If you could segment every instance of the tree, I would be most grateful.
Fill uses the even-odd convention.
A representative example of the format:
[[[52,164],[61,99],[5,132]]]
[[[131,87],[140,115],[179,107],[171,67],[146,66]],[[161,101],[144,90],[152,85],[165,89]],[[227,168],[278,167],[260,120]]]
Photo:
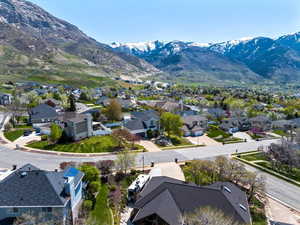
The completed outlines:
[[[170,138],[171,134],[178,136],[182,136],[182,131],[181,129],[183,125],[183,122],[180,116],[178,115],[167,112],[166,112],[161,115],[161,119],[160,120],[161,126]]]
[[[113,99],[111,100],[110,100],[109,104],[106,109],[105,114],[109,120],[114,121],[120,121],[122,118],[122,108],[120,104],[117,100],[118,99]]]
[[[125,143],[128,138],[128,136],[130,136],[131,135],[129,131],[124,129],[115,129],[114,131],[113,129],[112,135],[118,142],[119,149],[120,148],[122,148],[125,144]]]
[[[84,101],[88,101],[89,99],[88,95],[84,92],[81,92],[79,99]]]
[[[121,151],[123,152],[118,153],[117,158],[115,162],[115,166],[117,170],[125,174],[129,171],[129,169],[134,167],[136,163],[136,155],[135,153],[131,153],[128,151]]]
[[[191,213],[187,213],[183,215],[183,220],[184,224],[193,225],[240,225],[240,223],[237,223],[232,217],[228,217],[223,211],[213,208],[209,207],[204,207],[202,208],[196,209],[195,211]]]
[[[112,160],[101,160],[99,161],[98,161],[96,165],[99,170],[100,170],[102,175],[107,175],[111,173],[112,171],[113,166],[114,168],[114,161]]]
[[[83,181],[87,183],[92,183],[94,181],[99,181],[100,172],[99,171],[96,167],[91,165],[85,164],[84,164],[80,166],[79,169],[81,171],[86,175],[83,177]]]
[[[51,130],[50,138],[53,143],[55,143],[61,138],[62,134],[62,130],[60,126],[54,123],[52,123],[50,128]]]
[[[74,112],[76,111],[76,100],[74,95],[72,94],[70,94],[69,97],[68,101],[69,103],[69,111]]]

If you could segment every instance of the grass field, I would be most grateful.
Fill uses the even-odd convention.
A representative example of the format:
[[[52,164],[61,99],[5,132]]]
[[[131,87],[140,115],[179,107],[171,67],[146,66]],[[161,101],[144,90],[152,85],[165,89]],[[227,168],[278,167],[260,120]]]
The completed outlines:
[[[52,144],[47,141],[41,141],[32,143],[28,145],[28,147],[47,150],[56,151],[66,152],[83,153],[94,153],[109,152],[113,152],[118,145],[117,141],[112,137],[110,136],[100,136],[102,137],[95,136],[81,141],[72,143],[64,144]]]
[[[252,154],[242,155],[241,158],[248,161],[252,161],[263,160],[267,160],[266,155],[265,157],[264,153],[256,153]]]
[[[4,132],[4,136],[9,140],[13,142],[14,141],[23,135],[24,129],[17,129],[19,130],[7,131],[9,132]]]

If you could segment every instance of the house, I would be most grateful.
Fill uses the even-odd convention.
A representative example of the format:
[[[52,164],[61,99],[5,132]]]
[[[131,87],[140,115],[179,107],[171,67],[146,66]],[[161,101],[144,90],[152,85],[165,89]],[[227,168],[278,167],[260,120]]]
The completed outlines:
[[[149,111],[133,112],[131,113],[131,117],[130,119],[125,121],[124,124],[124,128],[128,130],[130,133],[139,135],[145,137],[147,136],[147,131],[149,130],[154,131],[158,131],[159,129],[159,120],[160,118],[157,112],[153,110],[147,110]]]
[[[8,105],[12,103],[12,96],[10,94],[0,93],[0,105]]]
[[[263,115],[261,115],[251,118],[250,119],[251,127],[255,129],[257,129],[261,131],[267,131],[271,129],[272,125],[272,121],[268,117]]]
[[[231,132],[243,131],[247,131],[251,128],[251,124],[248,118],[244,117],[238,118],[239,117],[235,117],[231,118],[222,120],[222,123],[220,124],[220,128],[225,131],[229,132],[233,133]]]
[[[15,218],[25,215],[30,215],[39,219],[39,223],[65,224],[69,224],[68,221],[75,221],[78,216],[78,210],[82,201],[82,193],[83,185],[82,180],[85,174],[74,168],[68,168],[63,171],[48,171],[42,170],[30,164],[28,164],[20,168],[10,171],[0,177],[0,224],[11,225]]]
[[[186,137],[189,136],[199,136],[203,135],[207,128],[208,124],[208,119],[205,117],[198,115],[191,115],[189,116],[184,116],[183,119],[184,126],[183,127],[184,136]]]
[[[47,123],[56,121],[58,117],[58,112],[57,114],[56,109],[46,104],[41,104],[33,108],[29,111],[29,121],[31,124],[38,123]]]
[[[185,224],[183,220],[184,213],[191,213],[200,208],[205,207],[210,207],[222,211],[228,216],[233,218],[239,224],[251,224],[251,217],[246,194],[235,185],[228,182],[220,182],[207,186],[199,186],[168,177],[159,176],[157,177],[152,177],[146,184],[143,189],[139,194],[137,200],[134,205],[134,209],[131,220],[134,225],[146,225],[150,224],[169,225],[180,225]]]
[[[80,114],[73,112],[66,112],[58,118],[59,122],[61,123],[66,134],[66,135],[74,141],[78,141],[85,138],[93,136],[93,131],[92,118],[91,114],[88,113],[84,114]]]

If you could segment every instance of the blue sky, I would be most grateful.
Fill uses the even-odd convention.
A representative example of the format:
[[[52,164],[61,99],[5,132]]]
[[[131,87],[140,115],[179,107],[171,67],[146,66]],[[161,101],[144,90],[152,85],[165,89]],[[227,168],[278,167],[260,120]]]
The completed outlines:
[[[57,17],[64,19],[77,26],[86,33],[101,42],[110,43],[114,41],[127,42],[132,42],[156,40],[163,40],[167,41],[176,40],[207,42],[216,42],[241,38],[246,37],[263,36],[274,37],[289,33],[294,33],[300,31],[300,0],[84,0],[30,0],[36,3]]]

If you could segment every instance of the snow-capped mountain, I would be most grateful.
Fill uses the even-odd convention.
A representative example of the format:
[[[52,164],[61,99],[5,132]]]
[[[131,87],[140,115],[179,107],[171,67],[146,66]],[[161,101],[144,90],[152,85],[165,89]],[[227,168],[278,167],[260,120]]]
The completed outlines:
[[[226,79],[235,79],[246,80],[251,80],[251,77],[258,81],[260,79],[271,79],[275,81],[283,82],[300,81],[300,32],[295,34],[283,36],[277,39],[273,39],[265,37],[250,37],[218,43],[203,43],[178,41],[164,42],[159,41],[139,43],[112,44],[111,46],[117,51],[125,52],[142,58],[161,70],[166,72],[174,76],[193,77],[194,80],[199,80],[222,77],[226,77]],[[210,77],[206,76],[210,73]]]

